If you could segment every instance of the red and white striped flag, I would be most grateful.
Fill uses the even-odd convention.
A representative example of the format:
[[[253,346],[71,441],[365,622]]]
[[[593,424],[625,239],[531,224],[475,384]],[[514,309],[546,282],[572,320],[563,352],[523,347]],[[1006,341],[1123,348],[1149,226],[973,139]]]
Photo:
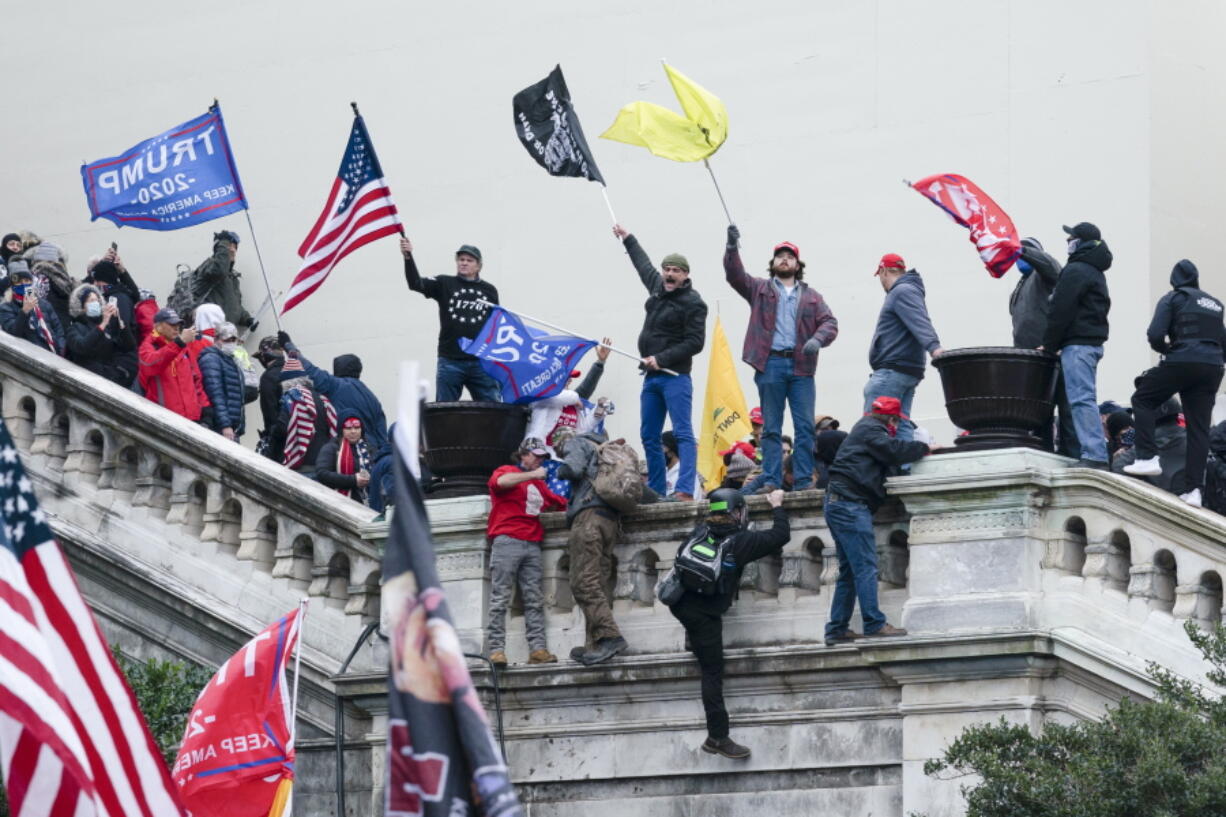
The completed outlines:
[[[290,287],[282,314],[287,312],[321,286],[337,263],[355,249],[380,238],[402,232],[395,206],[361,116],[355,116],[350,138],[326,204],[316,223],[297,251],[304,262]]]
[[[0,424],[0,631],[0,760],[12,817],[180,817],[184,814],[166,765],[151,736],[131,690],[115,662],[109,648],[41,511],[7,429]]]

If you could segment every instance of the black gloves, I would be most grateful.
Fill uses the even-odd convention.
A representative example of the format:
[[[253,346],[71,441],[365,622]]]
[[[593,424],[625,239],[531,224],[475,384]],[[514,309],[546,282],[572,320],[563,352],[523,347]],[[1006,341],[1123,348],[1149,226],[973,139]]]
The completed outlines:
[[[284,331],[279,330],[277,334],[277,339],[282,349],[287,349],[292,343],[290,336]]]
[[[738,227],[734,224],[730,224],[727,229],[727,248],[731,250],[737,249],[739,246],[740,233]]]

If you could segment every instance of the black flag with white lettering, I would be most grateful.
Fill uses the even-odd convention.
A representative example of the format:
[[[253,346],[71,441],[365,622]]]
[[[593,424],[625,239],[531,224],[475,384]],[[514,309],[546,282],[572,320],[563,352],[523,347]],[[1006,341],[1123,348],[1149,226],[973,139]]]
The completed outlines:
[[[574,111],[566,84],[559,65],[544,79],[517,93],[513,99],[515,125],[518,138],[535,161],[555,176],[581,177],[604,185],[604,181],[595,163]]]

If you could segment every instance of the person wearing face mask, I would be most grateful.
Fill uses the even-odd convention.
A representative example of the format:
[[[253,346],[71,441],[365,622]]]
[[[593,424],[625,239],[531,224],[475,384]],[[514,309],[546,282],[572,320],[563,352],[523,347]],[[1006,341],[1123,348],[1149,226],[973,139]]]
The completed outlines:
[[[124,323],[115,304],[104,302],[102,292],[92,284],[82,284],[71,293],[69,307],[72,318],[67,331],[67,356],[80,366],[125,388],[131,386],[138,368],[135,339],[130,326]]]
[[[146,398],[194,422],[201,422],[207,400],[198,367],[187,352],[187,347],[195,338],[195,329],[181,330],[182,320],[176,311],[170,308],[163,308],[154,315],[153,333],[141,344],[139,351],[139,381]]]
[[[401,236],[400,247],[404,260],[405,279],[409,288],[438,303],[439,327],[435,401],[444,402],[459,401],[465,387],[474,401],[501,402],[501,389],[497,381],[485,372],[478,359],[461,349],[459,343],[461,338],[474,339],[489,315],[490,308],[487,304],[499,304],[498,290],[480,276],[483,265],[481,251],[473,245],[464,244],[455,253],[456,275],[422,278],[413,259],[413,245],[407,237]]]
[[[1057,260],[1045,251],[1037,238],[1028,237],[1021,240],[1021,254],[1015,264],[1020,276],[1010,298],[1009,307],[1013,328],[1013,344],[1015,348],[1034,349],[1042,343],[1043,333],[1046,327],[1050,296],[1059,278],[1061,266]]]
[[[0,327],[7,333],[24,339],[57,355],[64,355],[65,341],[63,330],[57,314],[53,309],[44,308],[34,288],[34,281],[27,262],[19,257],[12,257],[8,265],[11,288],[4,302],[0,304]]]
[[[212,407],[212,429],[232,441],[238,442],[245,429],[244,394],[244,375],[234,355],[239,344],[237,328],[232,323],[224,322],[215,329],[215,342],[207,346],[200,352],[198,363],[205,393]]]
[[[1107,446],[1097,405],[1096,373],[1109,332],[1108,315],[1111,303],[1104,273],[1111,267],[1113,257],[1097,226],[1087,222],[1081,222],[1072,227],[1062,227],[1068,235],[1068,262],[1063,269],[1051,297],[1046,328],[1039,348],[1060,355],[1061,383],[1062,389],[1057,396],[1060,421],[1059,453],[1079,459],[1078,466],[1105,470],[1109,469]]]
[[[197,338],[188,347],[188,353],[198,365],[202,351],[214,344],[218,327],[227,321],[225,313],[219,305],[212,303],[202,303],[195,308],[192,319]]]
[[[664,256],[659,272],[634,236],[618,223],[612,232],[622,243],[649,296],[644,306],[646,315],[638,340],[638,349],[641,356],[640,369],[645,375],[640,397],[640,435],[648,470],[648,486],[663,497],[667,489],[667,469],[661,437],[667,413],[676,437],[681,463],[675,500],[693,501],[693,494],[685,489],[696,482],[697,447],[691,420],[693,389],[690,373],[693,359],[704,347],[707,306],[690,282],[690,267],[687,259],[677,252]]]
[[[785,404],[790,405],[798,450],[793,462],[794,491],[813,487],[814,465],[814,431],[812,422],[815,406],[815,373],[819,350],[830,345],[838,335],[838,322],[819,292],[804,282],[805,263],[800,260],[798,247],[789,241],[776,244],[768,268],[769,277],[751,276],[746,272],[738,251],[739,231],[735,225],[728,226],[724,268],[728,284],[752,306],[741,358],[755,370],[754,380],[758,388],[764,424],[761,435],[762,473],[745,488],[746,492],[768,493],[783,486],[783,454],[781,441]]]
[[[86,282],[94,284],[100,291],[105,301],[115,297],[119,316],[125,325],[136,331],[135,306],[141,299],[140,290],[130,275],[118,253],[114,248],[108,248],[105,254],[88,267]]]
[[[285,360],[285,352],[277,337],[269,335],[260,340],[255,357],[263,368],[258,384],[259,400],[263,427],[260,431],[261,438],[265,439],[277,420],[282,393],[280,385],[280,376]]]
[[[8,289],[10,285],[7,268],[8,263],[11,258],[19,255],[23,247],[21,237],[16,233],[5,234],[0,241],[0,295],[4,294]]]
[[[361,504],[366,504],[371,480],[372,452],[364,436],[362,419],[352,410],[344,410],[337,413],[341,432],[321,447],[316,460],[316,478],[320,483]]]

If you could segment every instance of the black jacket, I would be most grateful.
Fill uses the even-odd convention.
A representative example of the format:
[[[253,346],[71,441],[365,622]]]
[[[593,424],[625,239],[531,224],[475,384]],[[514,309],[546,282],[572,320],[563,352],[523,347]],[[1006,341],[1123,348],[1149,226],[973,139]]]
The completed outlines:
[[[927,444],[915,441],[906,441],[890,436],[884,421],[870,414],[860,419],[840,446],[830,470],[830,480],[826,491],[836,493],[848,499],[863,502],[875,511],[886,499],[885,478],[897,472],[898,466],[918,460],[930,452]]]
[[[1047,324],[1051,295],[1059,279],[1061,267],[1058,261],[1042,249],[1034,239],[1022,239],[1021,256],[1032,268],[1031,272],[1021,276],[1010,298],[1010,311],[1013,327],[1013,345],[1017,348],[1034,349],[1043,343],[1043,335]]]
[[[358,488],[356,475],[342,475],[337,470],[337,460],[341,439],[339,434],[322,446],[317,456],[315,477],[318,482],[337,491],[344,490],[350,491],[349,497],[360,504],[367,504],[367,489]],[[356,444],[366,450],[369,464],[368,469],[373,466],[374,458],[370,456],[370,450],[366,440],[362,439]]]
[[[1171,269],[1170,282],[1173,290],[1158,301],[1147,334],[1149,345],[1156,351],[1163,354],[1165,362],[1223,364],[1226,347],[1226,326],[1223,322],[1223,304],[1217,299],[1199,289],[1199,273],[1192,261],[1182,260]]]
[[[0,304],[0,327],[7,333],[27,340],[58,355],[63,355],[65,350],[65,335],[56,310],[41,301],[37,309],[42,315],[54,342],[54,348],[50,348],[44,336],[38,331],[35,312],[23,313],[21,304],[14,300],[6,300]]]
[[[1110,308],[1110,298],[1104,272],[1111,267],[1112,254],[1104,241],[1085,241],[1069,258],[1053,291],[1042,345],[1048,351],[1054,352],[1068,345],[1101,346],[1108,340],[1108,315]]]
[[[642,357],[654,356],[658,365],[683,374],[691,372],[692,358],[702,350],[705,344],[705,325],[707,306],[688,280],[683,285],[670,292],[665,290],[662,278],[634,236],[629,234],[623,243],[639,276],[650,295],[645,304],[646,318],[638,339],[638,350]]]
[[[773,526],[767,531],[740,530],[736,527],[715,525],[708,527],[702,523],[690,536],[696,535],[704,528],[718,541],[731,534],[735,537],[728,547],[736,565],[735,575],[726,584],[727,592],[708,596],[700,595],[687,589],[678,604],[696,607],[711,615],[722,615],[729,608],[739,586],[741,573],[746,565],[763,557],[778,553],[790,539],[790,522],[786,509],[779,507],[772,510]]]
[[[279,357],[262,371],[259,383],[259,399],[264,433],[270,432],[276,422],[280,409],[280,402],[282,394],[280,383],[280,377],[284,361],[284,357]]]
[[[104,331],[99,329],[101,319],[93,319],[83,314],[74,318],[67,328],[67,356],[82,367],[121,386],[129,387],[135,378],[138,366],[135,338],[128,324],[120,331],[117,320],[112,320]]]
[[[438,357],[456,360],[476,360],[473,356],[461,350],[458,342],[460,338],[474,339],[486,320],[490,311],[489,307],[476,303],[480,299],[495,304],[499,303],[498,291],[492,284],[480,278],[470,281],[451,275],[422,279],[411,256],[405,259],[405,277],[410,290],[421,292],[425,297],[438,301],[439,324]]]

